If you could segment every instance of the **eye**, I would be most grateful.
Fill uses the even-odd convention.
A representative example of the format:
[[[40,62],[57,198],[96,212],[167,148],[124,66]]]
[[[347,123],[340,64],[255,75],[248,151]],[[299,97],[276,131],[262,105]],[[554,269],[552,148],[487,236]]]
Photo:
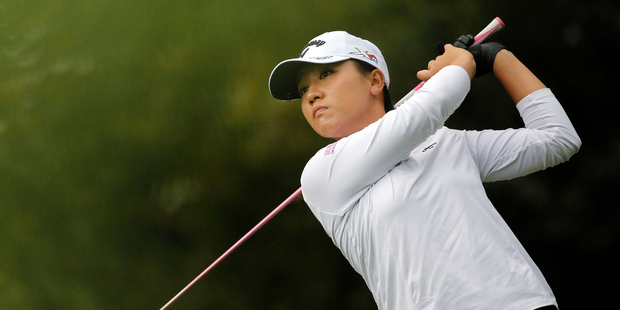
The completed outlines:
[[[330,69],[325,69],[327,70],[322,71],[320,75],[321,80],[322,79],[332,74],[334,71]]]
[[[308,87],[303,87],[299,89],[300,96],[303,96],[305,93],[306,92],[308,91]]]

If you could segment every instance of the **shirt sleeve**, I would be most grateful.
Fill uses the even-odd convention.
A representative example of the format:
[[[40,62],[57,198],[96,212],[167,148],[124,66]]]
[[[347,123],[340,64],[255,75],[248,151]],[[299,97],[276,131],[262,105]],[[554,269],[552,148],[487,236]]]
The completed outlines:
[[[371,124],[362,130],[331,144],[314,155],[304,169],[301,179],[303,196],[308,205],[316,211],[332,215],[340,215],[357,202],[366,190],[400,162],[405,159],[412,150],[443,126],[445,121],[456,109],[468,93],[470,86],[469,76],[463,68],[456,66],[447,66],[426,82],[424,86],[413,96],[397,109],[389,112],[376,122]]]
[[[525,128],[503,130],[465,131],[466,139],[479,168],[482,180],[488,182],[493,181],[506,180],[522,176],[554,166],[566,161],[580,149],[581,141],[564,110],[550,89],[541,89],[529,95],[516,105],[525,124]]]

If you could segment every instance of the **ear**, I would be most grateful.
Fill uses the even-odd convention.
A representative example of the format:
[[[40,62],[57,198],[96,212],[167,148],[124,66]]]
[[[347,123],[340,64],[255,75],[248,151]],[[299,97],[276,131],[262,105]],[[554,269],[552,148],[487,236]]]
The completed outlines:
[[[385,83],[385,78],[383,73],[379,69],[375,69],[370,73],[371,85],[371,91],[373,95],[377,95],[378,94],[383,90]]]

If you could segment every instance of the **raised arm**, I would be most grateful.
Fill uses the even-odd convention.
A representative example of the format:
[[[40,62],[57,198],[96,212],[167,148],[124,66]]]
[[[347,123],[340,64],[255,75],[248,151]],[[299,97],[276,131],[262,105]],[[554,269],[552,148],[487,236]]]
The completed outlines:
[[[499,131],[487,130],[481,132],[469,131],[464,134],[477,161],[483,180],[488,181],[505,180],[525,175],[554,166],[567,160],[578,151],[581,145],[581,141],[564,110],[551,91],[522,63],[515,56],[502,45],[498,43],[487,43],[468,49],[473,54],[476,61],[476,77],[492,71],[515,103],[524,122],[525,128],[503,130]]]
[[[321,150],[308,162],[302,174],[301,181],[304,198],[310,207],[317,212],[335,215],[342,215],[361,197],[368,188],[407,157],[412,150],[443,126],[445,121],[458,107],[468,93],[470,86],[471,73],[461,66],[451,63],[433,74],[421,89],[396,110],[388,112],[381,119]]]

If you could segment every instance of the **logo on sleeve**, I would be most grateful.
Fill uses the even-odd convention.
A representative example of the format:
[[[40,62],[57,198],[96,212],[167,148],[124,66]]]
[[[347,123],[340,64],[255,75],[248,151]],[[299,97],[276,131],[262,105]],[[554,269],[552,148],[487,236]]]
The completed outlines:
[[[324,156],[332,155],[336,152],[335,151],[336,142],[335,142],[326,147],[325,150]]]
[[[421,151],[424,152],[425,152],[431,149],[437,145],[437,142],[435,142],[430,145],[426,147]]]

